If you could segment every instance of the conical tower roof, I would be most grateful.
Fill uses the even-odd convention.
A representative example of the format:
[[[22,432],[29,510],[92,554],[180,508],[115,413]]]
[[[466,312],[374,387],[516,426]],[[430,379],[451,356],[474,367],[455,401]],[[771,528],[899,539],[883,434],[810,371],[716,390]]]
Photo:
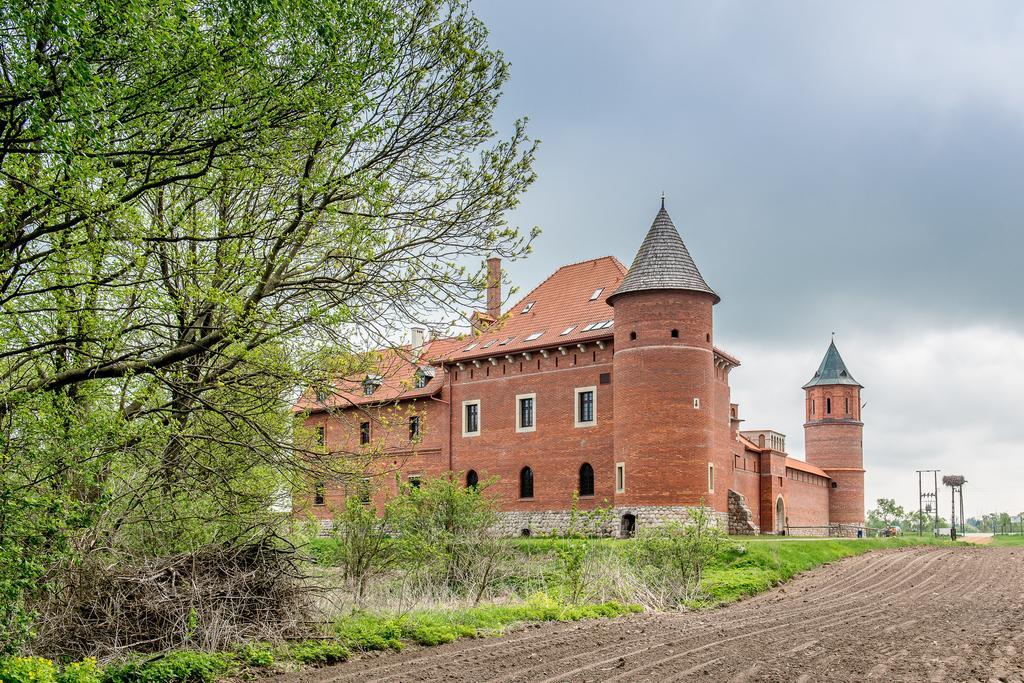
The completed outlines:
[[[814,386],[835,385],[853,385],[863,388],[851,375],[838,351],[833,339],[818,369],[812,379],[802,387],[806,389]]]
[[[715,304],[721,299],[704,280],[664,206],[664,200],[621,285],[608,299],[608,304],[613,304],[615,298],[629,292],[670,289],[703,292],[713,295]]]

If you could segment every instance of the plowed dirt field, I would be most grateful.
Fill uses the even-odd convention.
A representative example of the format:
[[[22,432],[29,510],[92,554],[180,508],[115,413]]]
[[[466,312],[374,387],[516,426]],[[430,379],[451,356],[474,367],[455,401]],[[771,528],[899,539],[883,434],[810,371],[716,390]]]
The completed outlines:
[[[985,547],[931,547],[872,553],[834,563],[799,577],[777,589],[721,609],[679,614],[648,614],[618,619],[547,625],[524,629],[501,638],[465,640],[434,648],[409,649],[401,653],[362,658],[337,666],[277,678],[278,683],[328,683],[390,681],[670,681],[682,680],[745,681],[1024,681],[1024,549]]]

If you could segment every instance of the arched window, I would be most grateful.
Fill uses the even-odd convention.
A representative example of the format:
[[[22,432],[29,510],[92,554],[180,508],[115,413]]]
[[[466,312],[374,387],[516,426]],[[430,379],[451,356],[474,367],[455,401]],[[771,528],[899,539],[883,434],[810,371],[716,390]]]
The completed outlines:
[[[675,329],[671,330],[671,337],[673,338],[677,338],[679,337],[679,333],[678,329]]]
[[[580,468],[579,473],[579,496],[590,496],[594,495],[594,471],[592,467],[589,463],[583,463]]]
[[[532,469],[529,467],[523,467],[520,473],[520,498],[532,498],[534,489],[534,481]]]
[[[630,334],[630,340],[635,340],[637,339],[637,335],[635,331],[631,331]]]
[[[826,411],[827,415],[832,413],[831,398],[826,398]]]
[[[467,488],[475,488],[478,484],[478,475],[475,470],[469,470],[466,475],[466,484]]]

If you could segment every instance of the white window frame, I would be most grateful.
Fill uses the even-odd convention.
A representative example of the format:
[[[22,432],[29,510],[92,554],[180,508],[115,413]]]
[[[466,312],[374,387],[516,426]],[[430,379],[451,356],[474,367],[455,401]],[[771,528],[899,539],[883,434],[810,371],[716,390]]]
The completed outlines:
[[[714,493],[715,475],[714,463],[708,462],[708,493]]]
[[[625,493],[626,480],[625,479],[625,462],[617,462],[615,465],[615,493]]]
[[[536,432],[537,418],[537,402],[535,393],[516,395],[515,400],[515,421],[517,433],[532,432]],[[526,427],[522,426],[521,422],[522,412],[520,402],[524,399],[528,399],[532,400],[533,408],[533,425]]]
[[[574,419],[574,426],[578,428],[593,427],[597,425],[598,405],[597,386],[587,386],[585,387],[579,387],[575,388],[574,393],[573,411]],[[580,394],[590,391],[593,395],[592,421],[582,422],[579,420],[580,412]]]
[[[466,437],[479,436],[482,429],[482,411],[480,407],[480,399],[462,401],[461,418],[462,437]],[[473,432],[467,432],[467,413],[466,408],[470,405],[477,405],[477,430]]]

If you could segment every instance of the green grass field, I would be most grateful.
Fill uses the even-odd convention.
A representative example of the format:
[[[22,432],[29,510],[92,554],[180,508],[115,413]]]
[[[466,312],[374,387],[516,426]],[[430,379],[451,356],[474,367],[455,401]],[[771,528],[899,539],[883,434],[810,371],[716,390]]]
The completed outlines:
[[[994,535],[990,545],[999,546],[1024,546],[1024,536],[1020,535]]]

